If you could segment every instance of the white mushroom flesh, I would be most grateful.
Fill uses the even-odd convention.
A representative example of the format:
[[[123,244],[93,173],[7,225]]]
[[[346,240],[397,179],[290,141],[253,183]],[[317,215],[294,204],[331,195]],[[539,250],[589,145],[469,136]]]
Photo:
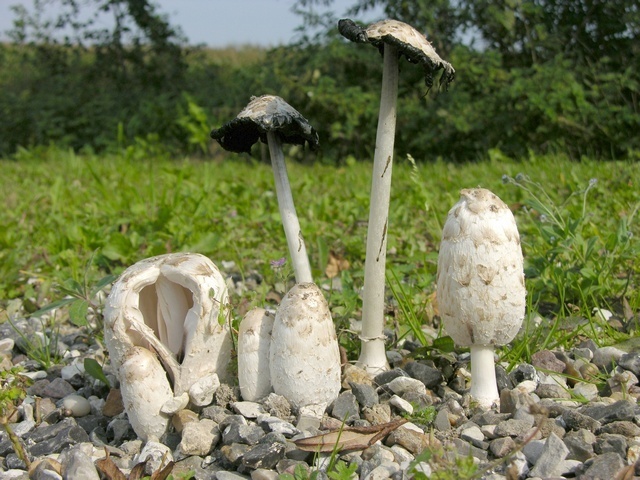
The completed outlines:
[[[125,407],[129,418],[144,415],[139,409],[154,409],[156,398],[149,398],[149,392],[155,392],[154,382],[159,382],[157,388],[163,404],[170,398],[181,396],[200,380],[215,374],[222,379],[228,379],[232,345],[229,328],[230,310],[225,280],[211,260],[199,254],[179,253],[159,256],[143,260],[128,268],[114,285],[105,305],[105,341],[113,366],[119,375],[123,396],[128,395]],[[136,363],[130,360],[135,352],[135,358],[144,358],[143,350],[154,358],[162,370],[162,376],[155,366],[145,383],[132,380],[143,375],[148,366],[140,366],[140,373],[136,371]],[[164,398],[164,382],[171,387],[169,398]],[[144,429],[140,432],[136,429],[139,436],[147,435]]]
[[[336,333],[327,302],[319,288],[313,283],[296,284],[284,297],[276,313],[272,334],[270,354],[270,374],[274,392],[285,397],[296,408],[312,405],[327,405],[337,398],[340,390],[340,382],[341,368],[339,350]]]
[[[523,268],[523,258],[517,226],[513,215],[506,204],[489,190],[478,188],[462,190],[460,199],[449,212],[444,228],[438,260],[437,293],[439,311],[446,330],[456,343],[462,346],[479,345],[503,345],[512,340],[520,328],[525,313],[526,295]]]
[[[262,308],[256,308],[249,311],[241,321],[238,332],[238,378],[240,390],[243,399],[247,401],[254,401],[265,397],[272,391],[269,362],[274,315]]]

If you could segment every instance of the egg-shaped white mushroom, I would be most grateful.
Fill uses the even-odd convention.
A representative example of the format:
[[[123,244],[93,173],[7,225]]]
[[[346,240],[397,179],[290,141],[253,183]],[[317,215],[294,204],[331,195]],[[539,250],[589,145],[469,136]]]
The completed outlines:
[[[339,348],[335,329],[326,299],[318,287],[312,283],[302,283],[296,285],[286,294],[277,310],[273,327],[270,354],[270,376],[274,392],[285,397],[296,408],[314,405],[322,405],[326,406],[336,399],[340,390],[341,368]]]
[[[166,380],[171,385],[173,396],[178,397],[189,391],[194,384],[215,374],[222,380],[228,379],[232,345],[229,326],[230,310],[225,280],[211,260],[199,254],[178,253],[158,256],[143,260],[125,270],[113,287],[107,299],[105,310],[105,340],[115,372],[121,372],[124,363],[129,361],[133,351],[139,352],[141,348],[153,353],[163,368]],[[154,390],[151,380],[144,382],[135,381],[135,364],[127,363],[126,375],[119,376],[127,413],[131,417],[137,414],[133,409],[143,409],[149,390]],[[136,432],[141,438],[147,434],[143,430]],[[154,369],[156,379],[160,377]]]
[[[494,346],[506,344],[512,340],[520,329],[525,313],[526,295],[523,268],[523,258],[518,231],[514,216],[506,204],[488,189],[475,188],[462,190],[460,199],[449,212],[443,231],[438,259],[437,280],[437,298],[440,315],[446,331],[458,345],[470,347],[472,376],[471,395],[482,407],[489,407],[499,402],[494,365]]]
[[[238,378],[240,390],[243,399],[247,401],[255,401],[268,395],[272,390],[270,375],[270,352],[274,315],[263,308],[255,308],[246,313],[239,326],[238,333]]]

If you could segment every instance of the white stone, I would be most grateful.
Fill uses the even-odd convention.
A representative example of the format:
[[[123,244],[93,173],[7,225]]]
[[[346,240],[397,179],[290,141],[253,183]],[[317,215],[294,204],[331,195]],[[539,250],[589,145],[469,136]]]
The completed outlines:
[[[220,386],[220,382],[217,374],[214,373],[203,377],[194,382],[189,389],[189,396],[192,403],[196,406],[206,406],[211,404],[215,393]]]
[[[407,401],[397,395],[393,395],[389,400],[389,404],[397,409],[402,413],[406,413],[411,414],[413,413],[414,409],[410,402]]]
[[[182,433],[182,439],[178,447],[179,452],[186,455],[194,455],[205,456],[213,449],[220,438],[220,433],[217,425],[213,420],[207,419],[203,419],[198,421],[190,422],[184,425]]]
[[[408,377],[398,377],[393,380],[387,385],[391,391],[398,395],[401,395],[407,392],[414,392],[420,394],[426,394],[426,388],[425,384],[418,380]]]
[[[537,382],[536,382],[532,380],[525,380],[521,382],[514,388],[522,392],[531,394],[532,393],[536,390],[537,386]]]
[[[34,381],[47,378],[47,373],[46,371],[38,370],[40,371],[30,372],[22,372],[19,374],[27,377]]]
[[[589,401],[595,399],[598,395],[598,389],[596,385],[591,383],[581,382],[577,382],[573,388],[574,395],[582,396]]]
[[[62,405],[64,409],[70,412],[72,417],[82,417],[88,415],[91,411],[91,405],[88,399],[76,394],[72,394],[67,396],[62,399]]]
[[[150,441],[145,444],[140,453],[136,456],[134,460],[136,464],[147,460],[152,471],[156,471],[161,468],[167,465],[168,463],[173,461],[173,456],[169,447],[161,443],[153,441]]]
[[[485,438],[484,435],[478,426],[473,426],[464,429],[460,433],[460,438],[466,441],[468,441],[475,445],[479,443],[484,441]]]
[[[255,402],[245,401],[238,401],[230,404],[231,408],[237,413],[245,417],[245,418],[254,419],[261,415],[265,414],[266,412],[261,404]]]
[[[0,339],[0,354],[6,354],[11,353],[15,345],[15,341],[12,339],[8,337]]]
[[[189,401],[189,393],[185,392],[179,396],[173,397],[166,402],[161,408],[161,412],[172,415],[183,409],[188,405]]]
[[[70,365],[66,366],[61,369],[61,376],[63,380],[68,381],[76,375],[84,376],[85,370],[83,362],[74,362]]]

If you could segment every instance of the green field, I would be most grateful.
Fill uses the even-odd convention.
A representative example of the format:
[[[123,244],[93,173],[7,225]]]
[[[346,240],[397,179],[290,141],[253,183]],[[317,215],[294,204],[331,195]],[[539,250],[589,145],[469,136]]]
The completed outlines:
[[[282,291],[292,279],[290,268],[274,268],[270,262],[287,256],[286,243],[280,222],[270,166],[243,158],[208,161],[197,159],[168,159],[155,149],[125,151],[108,155],[79,155],[53,148],[19,152],[14,158],[1,160],[0,259],[0,321],[6,321],[8,305],[17,298],[29,312],[62,298],[68,289],[95,285],[108,274],[115,275],[142,258],[167,252],[188,251],[203,253],[217,263],[236,262],[227,272],[246,277],[257,274],[262,281],[257,288],[232,299],[238,317],[247,305],[264,305],[271,290]],[[603,345],[617,343],[635,335],[640,306],[640,229],[636,220],[640,203],[640,163],[624,162],[569,161],[561,156],[534,157],[515,162],[494,151],[484,161],[462,164],[412,162],[410,158],[398,157],[394,166],[387,263],[390,305],[395,308],[389,325],[402,333],[419,323],[434,327],[434,282],[441,227],[461,188],[481,186],[496,192],[513,210],[520,228],[525,259],[530,319],[538,318],[524,329],[536,348],[564,345],[580,337],[575,330]],[[349,318],[359,318],[371,171],[371,161],[351,161],[342,167],[288,163],[293,193],[317,284],[330,285],[325,269],[331,257],[349,261],[338,275],[342,288],[326,289],[338,329],[347,329]],[[598,324],[593,308],[606,308],[616,313],[620,325]],[[529,357],[528,342],[516,342],[511,354]],[[341,338],[351,350],[358,348],[346,332]]]

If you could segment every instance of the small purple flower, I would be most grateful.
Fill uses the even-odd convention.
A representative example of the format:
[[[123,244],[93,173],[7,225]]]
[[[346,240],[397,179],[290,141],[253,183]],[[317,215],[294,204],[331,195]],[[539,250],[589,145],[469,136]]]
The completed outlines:
[[[270,263],[271,267],[275,269],[283,267],[286,263],[286,259],[287,258],[283,257],[282,258],[274,260],[271,260]]]

